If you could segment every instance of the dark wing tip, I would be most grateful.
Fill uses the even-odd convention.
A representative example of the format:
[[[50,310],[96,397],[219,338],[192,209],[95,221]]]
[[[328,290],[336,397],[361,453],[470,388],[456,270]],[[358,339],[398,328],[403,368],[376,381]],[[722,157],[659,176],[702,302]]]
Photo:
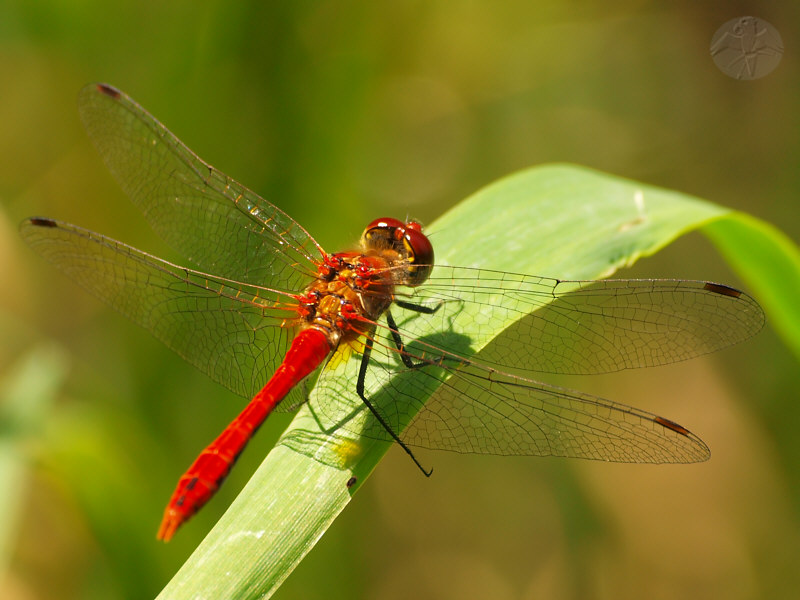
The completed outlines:
[[[709,282],[704,283],[704,289],[711,292],[735,298],[741,298],[742,292],[736,289],[726,286],[726,285]]]
[[[51,219],[44,217],[32,217],[27,220],[31,225],[42,227],[54,228],[58,227],[58,223]]]
[[[687,429],[680,425],[668,419],[661,417],[657,416],[653,418],[654,422],[679,434],[690,437],[690,433]]]
[[[711,455],[709,448],[703,441],[680,424],[660,416],[653,416],[652,421],[670,431],[682,436],[688,440],[688,446],[683,446],[673,454],[672,459],[664,462],[681,463],[694,463],[707,461]]]
[[[122,94],[120,90],[108,84],[102,83],[96,84],[96,88],[99,92],[109,96],[115,99],[119,98]]]

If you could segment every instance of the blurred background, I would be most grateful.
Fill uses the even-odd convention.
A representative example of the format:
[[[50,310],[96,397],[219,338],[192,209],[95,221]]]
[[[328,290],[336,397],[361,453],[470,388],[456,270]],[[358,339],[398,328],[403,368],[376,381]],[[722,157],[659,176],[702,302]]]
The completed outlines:
[[[145,333],[82,292],[22,244],[15,228],[26,215],[46,215],[76,223],[172,260],[181,259],[156,238],[108,173],[81,128],[74,99],[85,82],[108,81],[129,93],[202,157],[289,212],[328,249],[346,248],[377,215],[413,216],[426,223],[495,178],[535,164],[564,160],[697,195],[777,224],[794,240],[800,239],[800,72],[797,55],[800,5],[791,2],[467,1],[129,2],[4,0],[0,14],[0,595],[4,599],[75,598],[148,598],[156,595],[233,499],[289,421],[275,415],[261,431],[218,496],[167,547],[155,541],[156,527],[178,476],[244,403],[197,372]],[[278,593],[277,598],[792,598],[800,586],[800,415],[798,362],[769,325],[757,338],[711,357],[676,366],[568,381],[568,385],[671,417],[702,436],[714,453],[708,464],[669,466],[613,465],[551,459],[426,455],[436,474],[427,479],[395,448]],[[754,81],[736,81],[718,70],[708,53],[713,34],[726,21],[749,14],[774,24],[786,47],[776,71]],[[618,275],[711,279],[742,286],[706,239],[695,233]]]

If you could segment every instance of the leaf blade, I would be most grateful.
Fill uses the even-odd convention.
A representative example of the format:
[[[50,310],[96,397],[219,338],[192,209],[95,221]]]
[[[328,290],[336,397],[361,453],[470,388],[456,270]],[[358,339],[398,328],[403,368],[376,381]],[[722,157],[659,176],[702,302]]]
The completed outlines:
[[[693,197],[571,165],[545,165],[516,173],[487,186],[443,215],[426,230],[433,242],[439,263],[502,270],[511,270],[572,279],[605,278],[618,269],[659,250],[681,235],[727,216],[730,210]],[[330,376],[324,372],[311,397],[236,501],[158,598],[190,598],[204,593],[234,598],[269,597],[349,502],[350,495],[369,475],[391,444],[321,430],[311,408],[318,394],[352,394],[353,368]],[[246,539],[256,522],[281,533],[268,538],[275,544],[248,542],[247,547],[221,545],[222,540]],[[257,562],[259,569],[244,568],[234,580],[224,575],[236,571],[246,557]],[[349,489],[346,484],[354,476],[359,484]],[[304,518],[313,522],[296,527]]]

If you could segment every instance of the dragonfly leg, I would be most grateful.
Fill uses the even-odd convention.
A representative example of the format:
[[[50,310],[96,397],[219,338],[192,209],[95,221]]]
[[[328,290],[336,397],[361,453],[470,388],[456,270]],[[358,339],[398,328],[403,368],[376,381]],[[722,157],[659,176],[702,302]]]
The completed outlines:
[[[401,308],[422,314],[434,314],[444,304],[444,300],[440,300],[435,306],[427,306],[395,299],[394,304]]]
[[[387,311],[386,316],[387,322],[393,341],[399,352],[400,358],[405,366],[410,369],[415,369],[430,364],[430,363],[422,361],[415,363],[405,351],[405,345],[399,332],[396,323],[392,317],[391,312]]]
[[[370,336],[367,336],[363,352],[356,388],[357,393],[361,399],[381,425],[389,434],[392,438],[410,457],[423,474],[428,478],[432,473],[432,469],[428,470],[424,468],[410,449],[399,437],[398,435],[370,401],[366,397],[364,384],[370,356],[373,346],[373,342]]]
[[[397,326],[390,312],[388,310],[386,313],[387,322],[393,341],[399,352],[400,357],[404,365],[410,369],[414,369],[437,364],[441,364],[445,361],[453,361],[457,364],[464,363],[455,357],[444,355],[438,357],[432,360],[422,360],[415,363],[405,350],[405,345],[400,334]]]

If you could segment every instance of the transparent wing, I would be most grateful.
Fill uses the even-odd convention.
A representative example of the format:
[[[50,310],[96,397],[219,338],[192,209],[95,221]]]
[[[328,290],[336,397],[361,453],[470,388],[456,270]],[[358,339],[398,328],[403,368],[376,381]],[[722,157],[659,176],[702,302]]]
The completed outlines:
[[[310,262],[319,261],[324,253],[314,239],[286,213],[203,161],[153,117],[127,95],[106,84],[92,84],[84,88],[79,95],[79,112],[86,128],[107,166],[156,232],[169,244],[207,272],[255,285],[264,285],[288,291],[300,290],[299,280],[316,270]]]
[[[413,340],[432,328],[453,333],[450,339],[459,341],[460,345],[443,345],[441,350],[468,357],[479,351],[479,362],[513,371],[577,374],[594,374],[673,363],[718,350],[750,338],[764,326],[764,314],[758,304],[747,294],[721,284],[699,281],[673,280],[628,280],[568,281],[476,269],[436,266],[429,282],[412,291],[407,300],[439,309],[429,316],[394,310],[408,340]]]
[[[711,454],[703,441],[683,427],[653,414],[586,394],[494,372],[489,378],[487,371],[473,365],[467,365],[454,371],[414,418],[402,436],[409,445],[460,452],[506,455],[528,455],[570,457],[619,462],[650,463],[687,463],[707,460]]]
[[[274,373],[294,335],[293,322],[297,305],[291,296],[282,292],[220,278],[172,264],[119,242],[73,225],[45,218],[30,218],[20,225],[21,236],[39,253],[78,284],[147,330],[186,360],[216,381],[241,396],[251,398]],[[298,398],[294,397],[284,404],[297,404]]]
[[[417,342],[407,351],[417,360],[427,362],[426,366],[398,371],[396,351],[388,344],[375,338],[373,367],[381,371],[378,376],[381,383],[369,398],[387,423],[401,433],[400,438],[410,446],[463,453],[552,456],[635,463],[686,463],[707,460],[711,454],[703,441],[685,428],[663,417],[587,394],[508,374],[465,359],[449,356],[433,359],[438,350],[437,346]],[[391,435],[374,419],[358,421],[357,432],[376,439],[391,441]]]

